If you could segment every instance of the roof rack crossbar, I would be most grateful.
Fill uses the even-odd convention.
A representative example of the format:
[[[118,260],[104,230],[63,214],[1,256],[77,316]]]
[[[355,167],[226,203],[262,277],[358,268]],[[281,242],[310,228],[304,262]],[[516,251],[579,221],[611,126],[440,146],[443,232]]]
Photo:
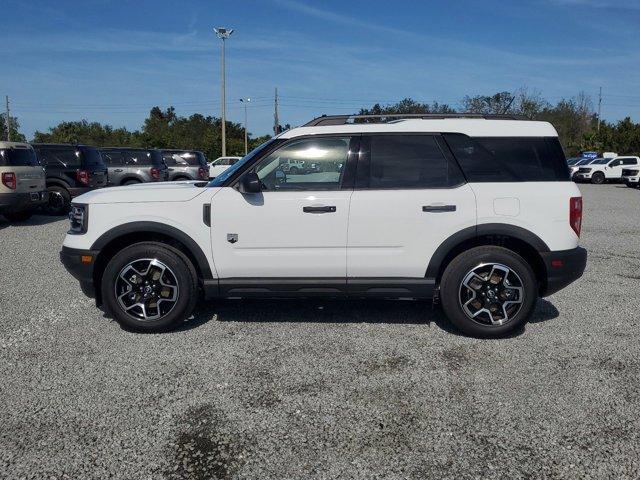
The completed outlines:
[[[384,123],[391,121],[402,119],[440,119],[463,118],[513,120],[526,120],[526,117],[518,115],[485,114],[463,113],[455,113],[453,114],[390,114],[368,115],[323,115],[314,119],[303,125],[303,127],[318,126],[341,125],[353,123]],[[357,122],[357,120],[363,120],[366,122]]]

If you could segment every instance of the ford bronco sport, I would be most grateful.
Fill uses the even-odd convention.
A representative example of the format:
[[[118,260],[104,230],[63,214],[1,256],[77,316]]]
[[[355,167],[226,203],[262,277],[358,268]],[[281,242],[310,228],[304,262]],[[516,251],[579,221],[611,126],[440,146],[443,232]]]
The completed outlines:
[[[17,142],[0,142],[0,212],[10,221],[24,221],[31,217],[34,211],[47,203],[48,197],[45,185],[45,173],[38,161],[34,151],[29,144]]]
[[[99,152],[95,147],[83,145],[53,144],[32,144],[41,164],[45,168],[47,189],[49,194],[49,201],[46,209],[50,214],[59,215],[66,214],[73,198],[89,191],[107,186],[108,172]]]
[[[169,174],[167,166],[163,159],[161,151],[153,149],[108,147],[99,149],[103,159],[108,168],[108,185],[113,186],[128,185],[149,182],[165,181],[169,179]]]
[[[395,117],[326,116],[285,132],[258,147],[211,182],[165,183],[94,191],[75,199],[71,214],[71,226],[62,246],[61,261],[80,282],[82,289],[125,327],[148,332],[171,329],[188,317],[199,298],[234,297],[366,297],[435,299],[453,324],[468,335],[496,337],[519,327],[530,317],[538,297],[554,293],[580,277],[586,265],[586,251],[578,246],[582,216],[582,199],[578,187],[570,181],[566,160],[554,128],[548,123],[503,117],[407,115]],[[305,175],[292,175],[281,170],[283,160],[323,163],[328,167]]]

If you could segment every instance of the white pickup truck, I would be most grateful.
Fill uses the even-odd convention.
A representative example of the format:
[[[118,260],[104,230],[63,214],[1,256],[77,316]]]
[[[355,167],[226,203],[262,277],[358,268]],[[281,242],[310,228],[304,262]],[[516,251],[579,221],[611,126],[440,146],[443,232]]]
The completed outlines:
[[[587,165],[579,167],[573,176],[575,181],[589,181],[595,184],[602,184],[608,181],[620,181],[622,178],[622,171],[631,167],[636,167],[640,165],[640,158],[636,156],[621,156],[613,158],[600,158]]]

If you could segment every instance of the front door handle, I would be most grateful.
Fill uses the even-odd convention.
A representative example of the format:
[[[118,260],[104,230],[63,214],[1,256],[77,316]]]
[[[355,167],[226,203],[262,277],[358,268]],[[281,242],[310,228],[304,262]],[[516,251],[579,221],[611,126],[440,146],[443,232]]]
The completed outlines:
[[[456,205],[429,205],[427,206],[423,206],[422,209],[423,212],[455,212],[456,210]]]
[[[303,212],[306,213],[331,213],[336,212],[336,206],[306,206],[304,207],[303,208]]]
[[[118,173],[123,171],[123,169],[115,169],[114,172]]]

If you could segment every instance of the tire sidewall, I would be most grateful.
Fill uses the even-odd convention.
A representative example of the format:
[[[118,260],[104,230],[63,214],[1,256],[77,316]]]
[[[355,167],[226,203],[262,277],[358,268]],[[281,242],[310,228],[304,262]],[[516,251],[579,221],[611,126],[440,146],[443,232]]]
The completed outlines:
[[[477,337],[499,337],[519,328],[527,321],[534,309],[538,296],[538,287],[535,275],[529,264],[518,254],[504,247],[477,247],[461,254],[450,263],[445,271],[440,285],[443,310],[453,325],[466,334]],[[479,324],[468,318],[460,305],[459,298],[459,288],[465,276],[469,271],[483,263],[498,263],[506,266],[513,270],[523,282],[524,302],[518,314],[506,324],[498,326],[484,325]]]
[[[52,208],[50,203],[45,206],[46,212],[52,215],[63,215],[69,210],[71,202],[71,196],[65,188],[57,186],[51,186],[47,188],[50,196],[52,192],[61,194],[63,200],[63,204],[61,208],[55,209]]]
[[[163,332],[175,327],[187,318],[194,306],[197,293],[192,271],[181,256],[170,249],[157,244],[147,243],[141,243],[126,248],[117,253],[108,263],[103,273],[101,288],[103,301],[108,312],[126,329],[142,332]],[[178,283],[178,301],[166,316],[156,320],[141,321],[126,314],[119,304],[115,295],[115,282],[122,268],[133,261],[145,258],[156,258],[170,268],[174,274]]]
[[[592,176],[592,182],[595,184],[603,184],[605,180],[604,176],[602,173],[598,172]]]

